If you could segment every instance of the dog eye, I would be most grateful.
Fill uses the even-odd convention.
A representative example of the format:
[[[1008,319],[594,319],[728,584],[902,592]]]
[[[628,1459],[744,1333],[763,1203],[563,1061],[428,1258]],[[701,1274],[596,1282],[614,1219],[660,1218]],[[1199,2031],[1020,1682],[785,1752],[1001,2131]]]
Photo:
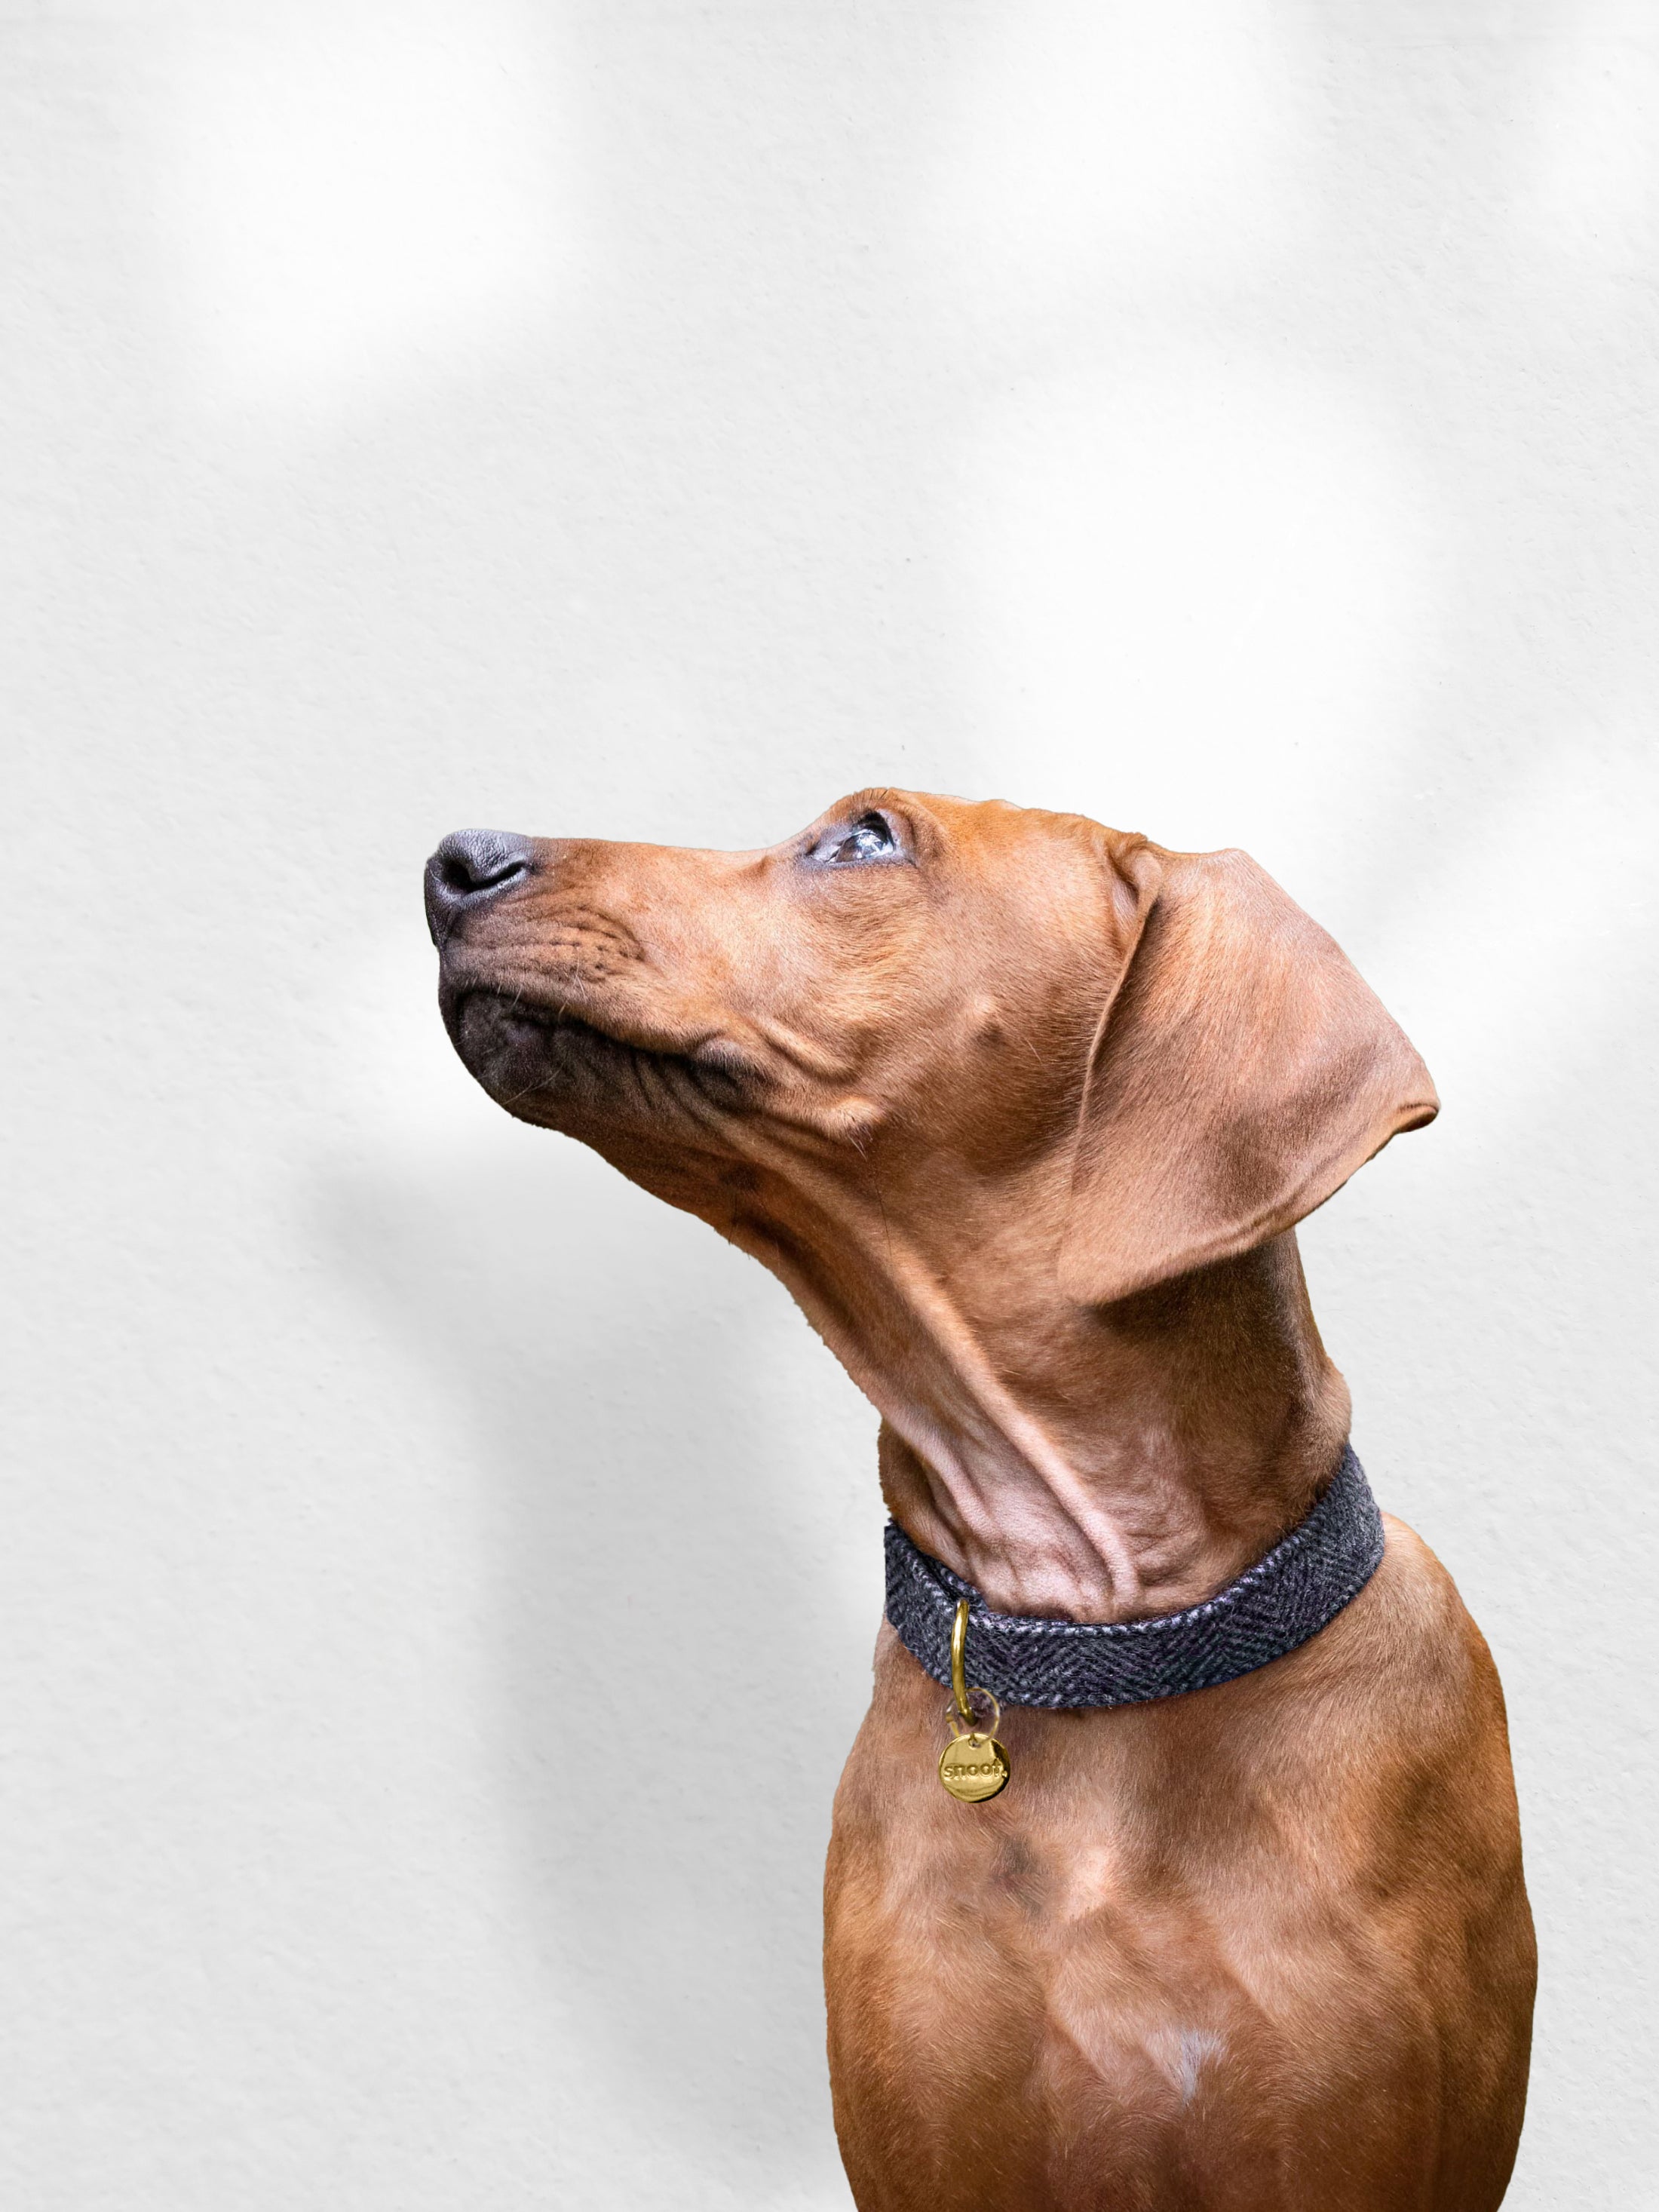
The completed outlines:
[[[842,835],[833,834],[823,857],[830,865],[855,865],[860,862],[884,858],[898,851],[897,842],[885,817],[872,811],[860,817]]]

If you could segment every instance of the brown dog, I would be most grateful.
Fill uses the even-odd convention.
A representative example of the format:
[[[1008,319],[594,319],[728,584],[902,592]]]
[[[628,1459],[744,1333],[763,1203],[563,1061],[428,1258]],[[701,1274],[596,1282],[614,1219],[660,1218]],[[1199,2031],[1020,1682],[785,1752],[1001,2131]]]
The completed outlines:
[[[1427,1071],[1334,945],[1243,854],[1180,854],[1073,817],[873,790],[773,850],[734,854],[465,833],[443,843],[427,872],[446,1024],[468,1068],[510,1112],[579,1137],[652,1192],[699,1215],[779,1273],[881,1413],[880,1480],[899,1525],[1002,1612],[1109,1623],[1177,1611],[1225,1585],[1302,1520],[1342,1456],[1350,1401],[1311,1319],[1292,1228],[1386,1141],[1435,1114]],[[826,1980],[837,2132],[861,2212],[1483,2212],[1503,2197],[1522,2124],[1534,1966],[1502,1699],[1489,1655],[1443,1570],[1408,1528],[1389,1521],[1383,1564],[1350,1605],[1301,1649],[1222,1686],[1121,1708],[1008,1714],[1013,1784],[990,1804],[959,1805],[939,1787],[942,1693],[884,1625],[872,1703],[838,1791],[827,1883]]]

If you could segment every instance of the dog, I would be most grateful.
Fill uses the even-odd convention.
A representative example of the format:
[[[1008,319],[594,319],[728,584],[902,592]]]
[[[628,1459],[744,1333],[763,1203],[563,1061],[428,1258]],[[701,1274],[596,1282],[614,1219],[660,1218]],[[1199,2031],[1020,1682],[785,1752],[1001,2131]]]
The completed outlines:
[[[509,1113],[584,1140],[647,1190],[699,1216],[779,1275],[880,1413],[878,1477],[901,1542],[989,1622],[1113,1626],[1196,1617],[1308,1524],[1345,1464],[1351,1401],[1313,1322],[1293,1227],[1386,1143],[1438,1110],[1423,1062],[1331,939],[1243,853],[1181,853],[1074,816],[879,789],[857,793],[776,848],[734,853],[460,832],[441,843],[425,877],[444,1022],[464,1064]],[[1368,1577],[1316,1634],[1229,1680],[1121,1705],[1011,1706],[1000,1726],[1012,1780],[989,1802],[956,1802],[933,1771],[946,1731],[938,1680],[884,1623],[871,1705],[837,1791],[826,1881],[825,1989],[836,2127],[859,2212],[1482,2212],[1504,2197],[1523,2114],[1535,1964],[1502,1695],[1492,1662],[1449,1576],[1414,1533],[1385,1518]]]

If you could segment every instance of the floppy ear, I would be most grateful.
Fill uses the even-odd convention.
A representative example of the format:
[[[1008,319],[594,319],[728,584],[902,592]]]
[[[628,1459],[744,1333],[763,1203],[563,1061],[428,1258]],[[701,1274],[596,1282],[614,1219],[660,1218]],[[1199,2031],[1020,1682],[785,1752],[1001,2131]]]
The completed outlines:
[[[1439,1105],[1425,1064],[1339,948],[1243,851],[1181,855],[1141,848],[1115,855],[1116,886],[1133,890],[1139,923],[1125,969],[1097,1030],[1079,1121],[1068,1216],[1058,1261],[1061,1288],[1080,1303],[1104,1304],[1186,1271],[1239,1254],[1283,1231],[1321,1204],[1395,1134],[1432,1120]]]

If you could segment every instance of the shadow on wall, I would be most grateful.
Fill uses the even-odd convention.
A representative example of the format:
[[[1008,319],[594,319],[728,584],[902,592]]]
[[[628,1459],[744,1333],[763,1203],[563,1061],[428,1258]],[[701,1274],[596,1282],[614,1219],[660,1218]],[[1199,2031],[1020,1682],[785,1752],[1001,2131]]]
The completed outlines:
[[[589,2044],[588,2059],[645,2133],[746,2156],[798,2188],[815,2142],[834,2169],[823,2055],[818,1878],[835,1778],[868,1688],[866,1677],[826,1714],[813,1655],[848,1649],[847,1609],[812,1560],[848,1488],[823,1478],[855,1461],[867,1491],[873,1443],[850,1415],[862,1406],[774,1284],[693,1220],[672,1217],[563,1140],[544,1137],[535,1162],[436,1176],[337,1175],[319,1188],[323,1230],[332,1248],[452,1397],[489,1528],[480,1548],[495,1572],[482,1640],[501,1668],[495,1778],[518,1829],[530,1933],[556,2000]],[[763,1376],[810,1411],[783,1467],[766,1446],[781,1425]],[[872,1557],[868,1632],[879,1605],[878,1554]],[[803,1350],[794,1363],[773,1349],[779,1327]]]

